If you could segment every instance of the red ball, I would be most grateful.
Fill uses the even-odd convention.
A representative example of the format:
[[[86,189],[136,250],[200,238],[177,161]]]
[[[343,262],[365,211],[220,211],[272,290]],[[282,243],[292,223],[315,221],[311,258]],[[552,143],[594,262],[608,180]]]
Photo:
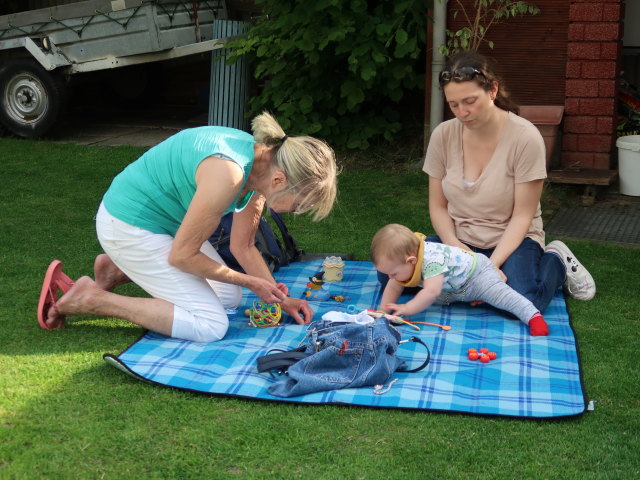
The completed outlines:
[[[497,353],[493,352],[489,352],[488,355],[490,359],[491,360],[495,360],[497,357]]]
[[[490,359],[488,355],[483,355],[480,357],[480,361],[483,363],[489,363],[490,361]]]
[[[471,352],[469,352],[468,355],[469,360],[474,361],[478,359],[479,357],[478,353],[475,351]]]
[[[474,348],[469,348],[468,351],[469,355],[471,353],[475,353],[478,351]]]
[[[482,348],[479,350],[481,353],[488,354],[489,352],[490,351],[486,348]]]

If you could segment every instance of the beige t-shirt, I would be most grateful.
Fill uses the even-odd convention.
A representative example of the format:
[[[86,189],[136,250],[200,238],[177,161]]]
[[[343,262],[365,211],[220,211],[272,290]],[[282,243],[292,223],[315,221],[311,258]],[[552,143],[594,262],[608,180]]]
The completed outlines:
[[[448,202],[448,211],[455,224],[457,238],[465,244],[481,248],[493,248],[497,245],[511,218],[514,206],[514,194],[515,184],[546,178],[546,158],[544,141],[538,129],[529,121],[509,112],[502,134],[492,158],[477,180],[470,185],[464,181],[463,172],[462,123],[455,118],[442,123],[433,131],[430,139],[423,169],[429,175],[442,181],[443,192]],[[544,234],[539,203],[527,234],[544,248]]]

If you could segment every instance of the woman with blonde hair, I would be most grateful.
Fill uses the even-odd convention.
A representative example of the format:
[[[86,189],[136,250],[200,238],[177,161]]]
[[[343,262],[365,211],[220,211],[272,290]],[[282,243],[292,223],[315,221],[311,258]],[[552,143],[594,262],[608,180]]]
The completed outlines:
[[[252,120],[252,135],[232,128],[211,126],[183,130],[148,151],[116,176],[103,198],[96,219],[97,235],[105,254],[98,255],[94,264],[95,281],[86,276],[74,282],[62,272],[62,263],[56,260],[49,266],[43,283],[37,315],[40,326],[47,330],[63,327],[66,315],[85,314],[122,318],[152,331],[185,340],[208,342],[223,339],[228,327],[227,309],[236,308],[241,298],[241,286],[250,289],[265,303],[277,303],[300,324],[310,323],[313,313],[305,300],[289,298],[287,286],[276,283],[254,243],[256,230],[265,204],[277,212],[310,213],[315,221],[329,215],[336,197],[336,164],[334,152],[326,143],[308,136],[288,137],[275,119],[268,113],[263,113]],[[230,244],[232,252],[246,273],[230,270],[208,241],[223,215],[230,212],[234,215]],[[110,292],[117,286],[132,280],[153,298],[127,297]],[[59,289],[64,294],[57,299]]]

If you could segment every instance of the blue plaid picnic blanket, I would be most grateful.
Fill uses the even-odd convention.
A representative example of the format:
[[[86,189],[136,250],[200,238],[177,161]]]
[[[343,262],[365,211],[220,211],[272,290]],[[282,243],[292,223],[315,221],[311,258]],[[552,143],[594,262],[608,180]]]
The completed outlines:
[[[562,292],[557,293],[544,315],[551,331],[549,337],[531,337],[526,326],[517,320],[509,319],[490,307],[471,307],[465,304],[430,307],[426,312],[411,317],[411,321],[424,321],[452,326],[450,331],[422,324],[419,332],[408,326],[400,326],[403,337],[418,336],[431,350],[431,363],[417,374],[396,372],[381,394],[375,393],[373,387],[351,388],[288,398],[273,397],[267,391],[268,386],[280,378],[257,372],[256,359],[274,349],[288,350],[297,347],[305,334],[306,326],[297,325],[287,315],[278,327],[254,328],[243,314],[257,297],[246,290],[238,313],[230,316],[230,325],[226,337],[218,342],[206,344],[173,339],[149,331],[119,355],[104,354],[104,359],[110,364],[138,378],[166,386],[206,393],[277,401],[319,404],[342,404],[389,408],[419,409],[534,418],[564,417],[582,414],[586,409],[576,342]],[[375,270],[370,262],[345,262],[343,281],[324,284],[329,293],[346,297],[343,303],[333,300],[309,301],[317,320],[327,311],[358,312],[378,305],[381,293]],[[275,277],[289,287],[290,295],[302,298],[310,277],[322,270],[320,260],[283,267]],[[412,341],[400,346],[398,353],[411,367],[419,365],[427,357],[424,348]],[[468,360],[468,348],[487,348],[499,356],[489,363]]]

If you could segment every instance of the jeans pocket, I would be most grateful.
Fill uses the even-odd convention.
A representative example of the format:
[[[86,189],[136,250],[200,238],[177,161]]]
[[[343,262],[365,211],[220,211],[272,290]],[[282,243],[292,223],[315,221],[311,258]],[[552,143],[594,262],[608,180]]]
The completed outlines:
[[[364,352],[363,348],[338,348],[334,346],[330,346],[325,349],[311,356],[304,360],[304,381],[324,383],[325,382],[331,384],[331,389],[340,388],[349,385],[355,381],[360,370]]]

